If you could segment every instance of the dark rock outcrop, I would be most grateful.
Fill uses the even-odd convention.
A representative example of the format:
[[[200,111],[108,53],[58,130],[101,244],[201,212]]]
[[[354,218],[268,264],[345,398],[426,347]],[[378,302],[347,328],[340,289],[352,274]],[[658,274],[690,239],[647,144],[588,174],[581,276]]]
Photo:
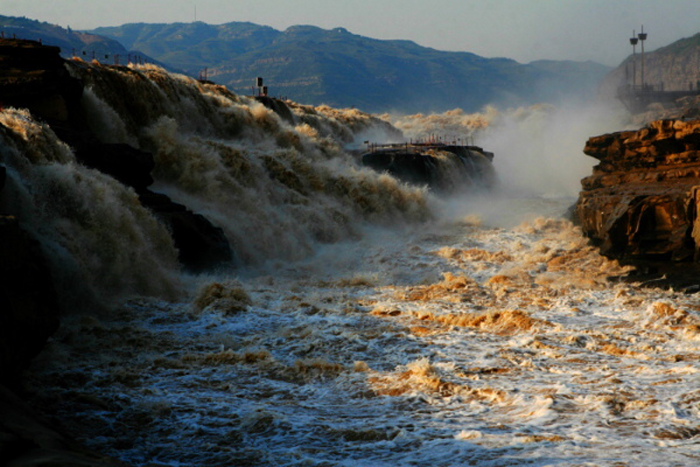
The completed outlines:
[[[700,203],[700,121],[659,120],[638,131],[626,131],[589,138],[583,152],[601,161],[594,169],[592,175],[582,180],[583,189],[575,208],[575,217],[580,223],[585,234],[608,256],[626,260],[697,261],[700,257],[700,219],[697,214]]]
[[[83,84],[69,75],[56,47],[47,47],[32,41],[0,40],[0,106],[28,108],[33,115],[49,124],[60,138],[73,147],[78,162],[110,175],[139,193],[143,204],[151,209],[169,228],[180,251],[180,259],[187,269],[199,271],[231,261],[231,248],[222,232],[203,217],[170,200],[167,196],[150,192],[147,188],[153,183],[151,172],[154,166],[153,155],[127,145],[102,143],[90,132],[81,104]],[[60,433],[34,413],[7,388],[19,388],[21,373],[42,349],[59,324],[58,301],[50,274],[39,245],[20,226],[19,220],[10,215],[0,215],[0,465],[17,466],[118,466],[122,463],[91,452]],[[0,165],[0,197],[5,183],[6,169]]]
[[[492,165],[493,154],[475,146],[466,146],[431,144],[398,144],[377,146],[370,152],[362,155],[362,164],[380,172],[386,172],[405,182],[420,185],[425,185],[438,192],[449,193],[478,188],[489,188],[493,186],[496,179],[494,169]]]
[[[0,75],[2,82],[0,89],[0,105],[30,109],[34,115],[50,122],[68,122],[78,115],[83,88],[79,81],[71,77],[66,69],[58,47],[43,46],[39,42],[8,39],[0,39]]]
[[[0,40],[0,105],[29,109],[34,116],[48,123],[62,140],[72,146],[79,162],[109,175],[138,192],[141,200],[168,227],[179,250],[181,263],[188,269],[198,272],[230,262],[233,254],[222,230],[214,226],[205,218],[170,200],[167,196],[154,193],[146,188],[152,184],[153,155],[127,145],[102,143],[89,129],[81,104],[83,84],[69,75],[56,47],[46,47],[37,42],[16,40]],[[22,466],[63,466],[124,465],[117,461],[90,452],[46,423],[3,385],[13,388],[19,387],[21,373],[42,349],[59,324],[58,300],[49,271],[38,243],[32,240],[14,216],[0,215],[0,415],[0,464]],[[5,183],[6,169],[0,165],[0,197]]]
[[[153,154],[132,147],[126,144],[108,144],[93,140],[76,146],[76,157],[82,164],[110,175],[122,183],[135,189],[143,206],[151,210],[159,220],[167,226],[178,250],[180,263],[188,270],[194,272],[203,272],[209,269],[230,265],[232,260],[232,250],[221,228],[215,226],[202,215],[194,213],[185,206],[174,202],[166,195],[153,192],[147,188],[154,182],[151,173],[155,166]]]
[[[233,257],[232,251],[222,229],[212,225],[204,216],[191,212],[183,205],[173,202],[168,196],[143,189],[139,194],[139,198],[142,204],[152,210],[159,219],[168,226],[179,253],[179,260],[187,269],[193,272],[202,272],[209,269],[231,265]]]
[[[132,187],[137,191],[144,190],[154,182],[151,173],[155,166],[153,155],[135,148],[127,144],[109,144],[91,141],[77,147],[76,157],[82,164],[110,175],[122,183]]]
[[[14,382],[22,370],[27,367],[31,359],[40,352],[49,336],[56,330],[59,324],[59,312],[57,299],[50,273],[37,243],[28,236],[20,227],[17,219],[11,216],[0,216],[0,383],[8,384]]]
[[[370,153],[362,156],[362,161],[364,165],[380,172],[387,172],[399,179],[410,183],[422,185],[432,185],[434,181],[435,162],[433,157],[418,153],[383,151]]]

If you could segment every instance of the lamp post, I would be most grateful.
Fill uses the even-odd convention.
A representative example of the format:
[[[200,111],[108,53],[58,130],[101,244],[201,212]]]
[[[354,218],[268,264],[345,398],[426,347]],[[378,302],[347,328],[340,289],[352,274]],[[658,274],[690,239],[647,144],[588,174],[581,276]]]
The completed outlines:
[[[645,63],[644,46],[644,42],[647,38],[647,34],[643,32],[643,24],[641,30],[641,33],[638,34],[638,37],[641,42],[642,58],[642,62],[641,79],[642,89],[646,88],[645,87]]]
[[[633,47],[633,63],[632,61],[633,69],[633,80],[632,78],[633,86],[633,90],[636,86],[636,46],[638,42],[638,39],[635,33],[637,31],[633,30],[633,36],[629,39],[630,43]]]

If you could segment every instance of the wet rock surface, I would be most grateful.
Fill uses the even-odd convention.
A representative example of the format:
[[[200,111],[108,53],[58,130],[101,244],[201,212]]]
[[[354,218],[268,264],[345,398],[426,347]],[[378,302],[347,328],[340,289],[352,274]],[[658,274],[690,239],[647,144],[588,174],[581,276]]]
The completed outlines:
[[[294,116],[288,106],[282,100],[266,96],[256,96],[255,99],[266,107],[273,111],[282,119],[291,125],[295,124]]]
[[[125,144],[109,144],[101,142],[89,129],[81,104],[83,84],[68,74],[57,47],[48,47],[34,41],[2,39],[0,45],[0,101],[5,105],[27,108],[37,117],[45,120],[62,140],[71,145],[79,162],[109,175],[138,191],[143,204],[154,212],[159,219],[167,225],[179,250],[181,263],[188,269],[199,272],[229,262],[232,256],[231,250],[222,230],[214,226],[204,217],[189,210],[184,206],[173,202],[165,195],[153,193],[146,188],[154,182],[151,173],[155,164],[151,154]],[[0,218],[0,343],[0,382],[13,382],[58,326],[58,310],[52,281],[38,245],[20,227],[21,221],[8,212]],[[0,165],[0,197],[5,183],[6,169]]]
[[[153,155],[126,144],[109,144],[92,141],[87,144],[79,146],[76,152],[76,157],[82,164],[108,174],[121,182],[137,190],[144,190],[154,182],[151,172],[155,166]]]
[[[700,200],[700,120],[658,120],[637,131],[624,131],[590,138],[585,146],[584,153],[601,161],[594,169],[592,175],[582,180],[582,189],[575,210],[575,217],[582,227],[584,232],[607,256],[644,265],[643,271],[664,271],[667,275],[673,273],[672,264],[680,262],[697,262],[700,257],[700,220],[698,216],[698,204]]]
[[[420,144],[398,144],[381,146],[370,152],[362,155],[362,164],[380,172],[386,172],[403,181],[409,183],[428,186],[438,192],[450,193],[478,188],[490,188],[495,184],[496,178],[492,164],[493,154],[475,146],[440,145]]]
[[[65,122],[76,115],[82,93],[82,84],[70,76],[60,55],[60,48],[56,47],[44,46],[38,42],[12,39],[0,39],[0,105],[7,106],[30,108],[35,115],[48,121]]]
[[[11,467],[23,467],[42,466],[46,467],[113,466],[125,465],[114,460],[92,452],[62,433],[56,424],[46,419],[33,410],[15,393],[20,385],[21,375],[59,326],[59,306],[49,270],[38,245],[21,227],[14,216],[0,216],[0,465]]]

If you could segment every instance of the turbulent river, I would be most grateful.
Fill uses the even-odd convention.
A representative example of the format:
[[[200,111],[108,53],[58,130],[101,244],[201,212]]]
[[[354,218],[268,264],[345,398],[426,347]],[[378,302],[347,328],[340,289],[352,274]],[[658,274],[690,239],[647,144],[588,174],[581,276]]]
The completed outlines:
[[[222,228],[235,248],[236,266],[201,276],[180,271],[168,233],[137,201],[133,192],[103,175],[76,164],[69,148],[26,112],[9,109],[2,112],[4,151],[13,204],[21,207],[27,226],[41,242],[62,282],[66,314],[61,328],[31,368],[26,383],[34,405],[52,414],[68,432],[91,447],[135,465],[208,466],[469,466],[687,466],[700,464],[700,306],[696,296],[615,280],[628,270],[598,254],[564,216],[578,189],[559,176],[553,186],[540,183],[554,163],[526,172],[501,161],[502,191],[443,199],[362,168],[344,148],[366,137],[393,134],[385,120],[350,110],[296,106],[294,126],[254,101],[147,66],[118,71],[76,62],[71,71],[93,82],[83,101],[102,139],[129,143],[156,154],[155,189],[201,212]],[[439,119],[420,116],[392,122],[408,134],[458,127],[481,135],[498,157],[507,157],[497,146],[528,145],[524,133],[511,139],[486,132],[498,118],[452,112]],[[148,105],[138,111],[127,109],[125,95],[111,94],[119,87]],[[542,109],[531,109],[503,125],[530,124]],[[540,190],[523,191],[518,180],[528,176]],[[517,155],[531,166],[532,159],[525,147]]]

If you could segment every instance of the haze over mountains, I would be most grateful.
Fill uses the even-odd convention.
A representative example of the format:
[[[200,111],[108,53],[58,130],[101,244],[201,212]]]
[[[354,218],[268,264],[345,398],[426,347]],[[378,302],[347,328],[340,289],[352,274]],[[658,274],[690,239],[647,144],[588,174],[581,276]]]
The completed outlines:
[[[295,26],[283,31],[250,23],[238,22],[212,26],[201,22],[166,24],[128,24],[116,27],[99,28],[84,34],[33,20],[0,16],[0,27],[29,39],[43,38],[45,43],[61,46],[65,54],[85,52],[87,59],[95,49],[99,58],[138,53],[175,71],[181,71],[197,78],[206,67],[208,78],[238,93],[250,94],[256,77],[263,76],[272,96],[285,96],[305,104],[326,104],[336,107],[357,107],[370,112],[396,111],[410,113],[448,110],[459,107],[469,111],[480,110],[485,104],[518,105],[557,101],[564,97],[594,98],[599,83],[611,68],[594,62],[544,61],[522,64],[508,58],[486,58],[467,52],[446,52],[420,46],[414,42],[378,40],[353,34],[342,28],[327,30],[312,26]]]
[[[690,37],[680,39],[672,43],[645,54],[645,83],[658,89],[662,88],[666,90],[683,90],[700,89],[700,32]],[[641,85],[641,57],[638,50],[636,58],[636,65],[634,69],[632,63],[635,58],[631,55],[620,64],[617,68],[607,75],[602,85],[602,91],[611,96],[618,85],[623,84],[632,84],[632,71],[636,68],[637,76],[636,84]]]
[[[129,48],[138,49],[159,60],[196,76],[206,67],[210,78],[240,93],[249,93],[256,77],[263,76],[273,95],[283,95],[304,103],[348,107],[353,106],[372,112],[395,110],[407,112],[439,111],[460,107],[466,110],[477,110],[489,103],[515,105],[555,100],[575,95],[587,98],[594,96],[599,82],[611,68],[592,62],[544,61],[524,65],[508,58],[486,58],[467,52],[446,52],[420,46],[414,42],[397,40],[378,40],[356,35],[342,28],[327,30],[312,26],[293,26],[281,32],[269,27],[237,22],[219,25],[198,22],[169,24],[129,24],[117,27],[99,28],[91,32],[117,40]]]
[[[164,24],[127,24],[115,27],[102,27],[84,34],[34,20],[0,16],[0,26],[5,33],[32,39],[42,37],[46,43],[62,47],[65,55],[78,54],[90,58],[93,50],[99,59],[113,60],[114,55],[139,54],[143,59],[161,64],[173,71],[199,77],[206,68],[208,78],[241,94],[254,94],[255,77],[263,76],[272,96],[287,97],[301,103],[314,105],[327,104],[334,107],[356,107],[369,112],[437,112],[458,108],[475,112],[486,105],[517,106],[545,102],[595,100],[602,82],[607,97],[613,97],[616,86],[625,82],[625,67],[629,58],[615,69],[593,62],[556,61],[545,60],[522,64],[507,58],[486,58],[467,52],[447,52],[421,46],[411,41],[374,39],[354,34],[342,28],[327,30],[312,26],[294,26],[283,31],[246,22],[212,25],[201,22]],[[679,87],[700,81],[700,34],[647,53],[647,83],[664,82],[666,86]]]

